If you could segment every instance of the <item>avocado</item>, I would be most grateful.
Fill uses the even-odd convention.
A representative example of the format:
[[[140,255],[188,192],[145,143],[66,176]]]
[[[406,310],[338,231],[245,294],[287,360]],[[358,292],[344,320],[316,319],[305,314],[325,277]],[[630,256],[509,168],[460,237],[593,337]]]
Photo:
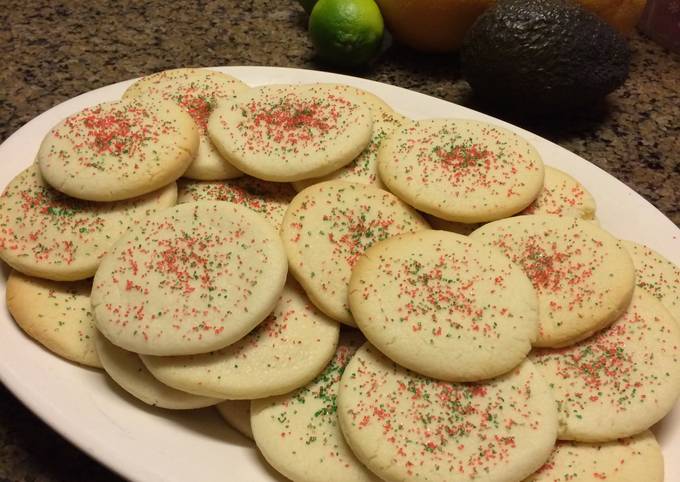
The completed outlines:
[[[500,0],[478,18],[466,35],[461,51],[461,66],[462,74],[480,100],[526,112],[553,112],[587,108],[621,85],[628,76],[630,53],[626,41],[620,34],[593,14],[568,0]]]

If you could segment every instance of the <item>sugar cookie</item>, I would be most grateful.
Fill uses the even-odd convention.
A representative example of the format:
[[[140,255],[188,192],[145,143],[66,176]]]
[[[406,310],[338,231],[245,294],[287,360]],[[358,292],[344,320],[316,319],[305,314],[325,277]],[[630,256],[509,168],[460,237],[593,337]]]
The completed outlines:
[[[476,121],[456,119],[431,119],[407,123],[398,128],[382,143],[378,156],[378,167],[381,179],[390,190],[401,199],[419,210],[446,220],[469,223],[490,221],[507,217],[524,209],[537,197],[543,185],[544,175],[543,163],[536,149],[524,139],[512,132],[494,125]]]
[[[298,194],[291,203],[284,217],[281,234],[288,257],[291,272],[301,284],[314,304],[330,317],[349,325],[355,325],[348,307],[347,288],[352,268],[363,252],[374,243],[395,235],[428,229],[427,223],[412,209],[388,192],[368,185],[338,181],[329,181],[311,186]]]
[[[589,220],[594,219],[596,204],[592,195],[586,190],[584,186],[571,176],[561,170],[545,165],[545,175],[543,188],[534,202],[521,212],[521,214],[545,214],[572,217]]]
[[[463,236],[443,231],[428,230],[399,236],[374,244],[359,259],[354,267],[349,285],[349,303],[355,322],[370,342],[384,354],[402,366],[424,375],[447,381],[474,381],[491,378],[507,372],[521,363],[529,352],[538,332],[538,299],[530,281],[520,268],[496,250]]]
[[[557,350],[544,349],[533,352],[530,357],[542,375],[548,382],[557,401],[560,421],[559,439],[589,442],[601,442],[634,435],[652,426],[669,412],[680,394],[680,328],[660,302],[640,288],[636,288],[631,304],[623,316],[606,329],[574,346]]]
[[[96,330],[90,304],[91,281],[70,282],[56,282],[30,277],[13,270],[7,281],[6,290],[7,308],[19,326],[30,336],[51,351],[64,358],[81,364],[100,368],[101,364],[97,356],[93,338]]]
[[[95,276],[92,291],[92,304],[98,329],[114,344],[136,353],[167,356],[203,353],[219,349],[237,341],[267,317],[276,304],[286,279],[287,266],[285,254],[277,232],[264,218],[245,207],[230,203],[203,201],[178,206],[161,212],[129,230],[105,257]]]
[[[557,413],[548,386],[530,362],[526,361],[506,375],[483,383],[461,384],[443,382],[417,375],[397,365],[382,355],[371,344],[365,344],[354,356],[347,366],[341,379],[338,400],[338,416],[345,438],[357,457],[382,479],[391,481],[426,480],[431,482],[486,481],[520,481],[542,466],[553,450],[557,429]]]
[[[535,346],[552,347],[569,345],[587,337],[610,324],[624,312],[631,298],[634,285],[634,269],[630,257],[619,245],[616,239],[593,223],[573,218],[544,215],[532,215],[515,217],[486,224],[471,234],[471,238],[498,248],[511,260],[521,266],[532,281],[539,297],[539,336]]]
[[[67,118],[52,128],[43,141],[37,155],[38,166],[45,181],[54,188],[74,198],[95,201],[113,201],[127,199],[154,191],[174,181],[184,173],[194,158],[198,144],[198,131],[191,117],[170,101],[151,101],[147,98],[110,102],[87,108]]]
[[[221,350],[199,355],[174,357],[142,356],[142,360],[154,376],[167,385],[192,393],[226,399],[251,399],[283,394],[306,384],[322,371],[335,352],[340,326],[313,307],[300,287],[293,281],[287,283],[272,313],[258,326],[242,339]]]
[[[217,410],[225,421],[232,427],[246,437],[252,440],[254,439],[250,421],[250,400],[225,400],[216,405]]]
[[[123,95],[123,99],[147,97],[174,102],[192,117],[198,128],[200,134],[196,157],[183,175],[192,179],[213,181],[234,178],[240,176],[241,172],[224,160],[207,136],[207,124],[210,114],[220,100],[231,100],[239,93],[249,90],[248,85],[233,77],[223,73],[206,69],[188,68],[181,68],[160,72],[141,78],[130,86]]]
[[[234,102],[221,104],[211,114],[208,124],[208,131],[211,139],[222,155],[231,163],[244,172],[260,179],[281,182],[294,181],[326,175],[349,163],[364,150],[371,138],[372,132],[372,120],[370,110],[365,104],[340,95],[332,87],[321,85],[266,85],[240,95]]]
[[[103,256],[130,225],[155,212],[175,205],[177,197],[177,185],[173,183],[152,193],[131,200],[107,203],[97,203],[73,199],[53,189],[44,182],[36,165],[31,165],[12,180],[0,198],[0,258],[15,269],[28,275],[60,281],[71,281],[83,279],[93,276]]]

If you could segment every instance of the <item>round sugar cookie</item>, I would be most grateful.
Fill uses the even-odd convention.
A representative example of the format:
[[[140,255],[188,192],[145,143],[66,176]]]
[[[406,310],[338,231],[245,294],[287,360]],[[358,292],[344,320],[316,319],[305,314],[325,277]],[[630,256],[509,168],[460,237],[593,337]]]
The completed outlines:
[[[285,253],[277,232],[264,218],[245,207],[230,203],[203,201],[178,206],[161,212],[132,228],[119,240],[103,260],[95,276],[91,295],[97,328],[114,344],[136,353],[167,356],[203,353],[219,349],[237,341],[268,316],[276,304],[285,282],[287,270]]]
[[[660,302],[640,288],[636,288],[630,305],[622,317],[596,335],[568,348],[535,350],[530,357],[542,375],[548,382],[557,401],[560,421],[559,439],[589,442],[603,442],[633,435],[649,428],[670,412],[680,393],[680,328]]]
[[[216,405],[218,411],[224,420],[232,427],[249,439],[254,440],[250,420],[250,400],[225,400]]]
[[[191,117],[172,102],[137,98],[105,103],[90,107],[70,116],[51,129],[44,139],[38,151],[37,160],[40,171],[46,182],[54,188],[74,198],[95,201],[113,201],[127,199],[154,191],[174,181],[184,173],[194,158],[198,147],[198,131]]]
[[[385,188],[378,174],[377,159],[377,154],[381,144],[388,134],[401,125],[406,120],[403,116],[397,113],[381,99],[370,92],[350,86],[335,84],[329,84],[339,91],[340,95],[346,95],[365,103],[371,111],[373,122],[373,131],[371,139],[365,149],[351,162],[338,170],[320,178],[307,179],[293,183],[296,190],[300,191],[313,184],[330,180],[340,180],[373,185],[380,188]]]
[[[392,481],[420,480],[433,482],[484,481],[518,481],[531,474],[543,465],[553,449],[557,430],[557,417],[555,405],[547,385],[530,362],[526,361],[506,375],[483,383],[459,384],[440,381],[414,374],[389,360],[367,343],[354,356],[344,371],[340,384],[338,399],[338,418],[346,440],[359,460],[382,479]]]
[[[278,230],[281,224],[285,212],[296,193],[289,183],[277,183],[264,181],[248,176],[243,176],[239,178],[218,182],[207,182],[184,180],[178,180],[178,203],[184,203],[205,200],[224,201],[241,204],[262,215]]]
[[[123,389],[146,404],[168,409],[192,409],[212,406],[220,402],[220,399],[214,399],[195,395],[176,390],[161,383],[152,376],[144,366],[137,354],[128,351],[114,345],[98,332],[96,332],[94,339],[98,355],[107,374]]]
[[[289,260],[290,270],[303,287],[314,304],[330,317],[343,323],[355,326],[348,306],[347,289],[352,268],[363,252],[375,242],[400,234],[428,229],[427,223],[412,209],[388,192],[368,185],[338,181],[329,181],[311,186],[298,194],[291,203],[285,215],[281,229],[281,235]]]
[[[427,230],[391,238],[373,245],[359,259],[353,269],[349,286],[349,303],[355,322],[370,342],[384,354],[402,366],[424,375],[446,381],[476,381],[498,376],[519,365],[529,352],[538,332],[538,300],[531,283],[521,269],[496,250],[463,236],[443,231]]]
[[[349,163],[361,153],[370,141],[372,133],[372,119],[370,109],[363,103],[341,95],[330,86],[312,84],[308,85],[271,85],[258,87],[240,95],[233,102],[221,104],[211,114],[208,124],[208,131],[211,139],[222,155],[232,164],[247,174],[264,180],[281,182],[294,181],[326,175]]]
[[[541,214],[571,217],[590,220],[595,218],[596,204],[594,198],[575,178],[560,170],[549,166],[545,166],[545,175],[543,188],[537,198],[520,214]]]
[[[8,310],[22,330],[49,350],[64,358],[84,365],[101,368],[94,344],[94,335],[96,331],[90,305],[91,281],[65,282],[56,282],[27,276],[13,270],[6,283],[6,298]]]
[[[653,434],[649,431],[645,431],[633,437],[601,444],[591,444],[559,441],[547,463],[523,482],[598,482],[602,481],[625,482],[664,482],[664,462],[661,450]]]
[[[0,258],[16,270],[28,275],[60,281],[75,281],[93,276],[102,258],[117,239],[123,235],[129,226],[155,212],[175,205],[177,198],[177,187],[175,182],[149,194],[128,200],[108,203],[98,203],[79,200],[66,196],[47,185],[34,164],[23,171],[12,180],[0,197]]]
[[[544,166],[539,154],[529,142],[512,132],[494,125],[476,121],[457,119],[432,119],[409,122],[397,129],[382,143],[378,156],[378,166],[380,177],[390,191],[415,208],[443,219],[465,223],[485,222],[508,217],[524,209],[535,200],[543,186]]]
[[[130,86],[123,95],[123,99],[136,98],[150,98],[174,102],[193,118],[199,131],[199,142],[195,158],[184,174],[188,178],[211,181],[235,178],[243,174],[223,159],[207,135],[207,122],[212,111],[220,100],[231,100],[238,94],[250,89],[246,84],[235,78],[223,73],[206,69],[190,68],[179,68],[160,72],[141,78]]]
[[[269,464],[288,478],[297,482],[346,482],[379,482],[377,478],[357,460],[344,440],[337,418],[337,391],[343,371],[354,353],[365,342],[360,333],[353,330],[343,331],[335,355],[323,372],[313,382],[287,395],[251,401],[251,423],[255,442]]]
[[[631,298],[634,286],[634,269],[630,257],[619,245],[616,239],[592,222],[571,218],[546,215],[516,216],[515,217],[486,224],[471,234],[471,238],[500,249],[509,259],[522,267],[531,280],[538,294],[539,304],[539,336],[534,346],[553,347],[569,345],[587,337],[610,324],[624,312]]]
[[[669,311],[676,321],[680,323],[680,268],[655,251],[648,247],[631,241],[621,241],[621,244],[631,257],[635,268],[635,278],[637,286],[644,289],[658,299]]]
[[[142,355],[142,360],[155,377],[169,386],[192,393],[226,399],[251,399],[283,394],[302,386],[314,378],[330,360],[336,348],[339,334],[339,325],[312,306],[302,290],[295,282],[288,282],[271,314],[249,334],[227,347],[217,351],[193,356],[163,357]]]

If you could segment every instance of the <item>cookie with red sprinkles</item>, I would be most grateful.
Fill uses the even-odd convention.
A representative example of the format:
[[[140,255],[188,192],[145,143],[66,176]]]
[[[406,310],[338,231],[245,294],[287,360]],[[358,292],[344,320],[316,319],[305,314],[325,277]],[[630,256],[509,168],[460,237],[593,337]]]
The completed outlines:
[[[12,180],[0,197],[0,258],[16,270],[28,275],[60,281],[71,281],[83,279],[93,276],[101,259],[119,237],[123,235],[129,226],[155,212],[175,205],[177,198],[177,185],[172,183],[152,193],[128,200],[108,203],[99,203],[79,200],[67,196],[49,186],[41,176],[38,167],[34,164],[23,171]]]
[[[288,478],[297,482],[378,482],[378,478],[357,460],[343,438],[337,415],[337,394],[342,374],[354,353],[365,341],[356,330],[343,330],[335,356],[317,378],[302,388],[285,395],[251,401],[251,424],[255,442],[265,458],[273,467]]]
[[[152,376],[144,366],[138,355],[123,349],[109,342],[101,333],[97,332],[94,337],[96,349],[104,369],[114,382],[134,397],[149,405],[170,409],[192,409],[212,406],[220,402],[220,399],[216,399],[194,395],[174,389],[162,384]]]
[[[6,283],[6,300],[8,310],[22,330],[49,350],[64,358],[84,365],[101,368],[94,344],[94,337],[96,330],[91,310],[90,297],[91,281],[58,282],[26,276],[16,271],[12,271]]]
[[[436,482],[479,481],[518,481],[528,476],[541,467],[551,454],[557,433],[557,416],[555,404],[547,384],[530,362],[526,361],[505,375],[485,382],[464,384],[445,382],[417,375],[392,362],[367,342],[354,356],[345,369],[340,384],[337,404],[339,421],[346,440],[359,460],[382,479],[390,481],[408,481],[412,480]]]
[[[510,260],[522,267],[531,280],[538,294],[539,302],[539,335],[534,346],[553,347],[569,345],[589,336],[613,322],[624,312],[632,296],[634,285],[634,268],[630,257],[615,238],[592,222],[573,218],[548,215],[532,215],[515,217],[489,223],[470,234],[471,238],[501,250]]]
[[[247,174],[264,180],[282,182],[294,181],[326,175],[352,162],[364,149],[371,139],[373,120],[368,106],[323,84],[305,85],[270,85],[259,87],[240,95],[232,102],[221,104],[211,114],[208,124],[208,131],[211,139],[223,156],[232,164]]]
[[[390,193],[372,186],[335,180],[313,185],[299,193],[292,201],[285,215],[281,229],[281,235],[289,260],[290,270],[303,287],[314,304],[322,311],[334,319],[354,327],[354,321],[348,306],[348,286],[352,268],[366,249],[376,242],[396,235],[428,229],[428,225],[417,212]]]
[[[243,205],[262,215],[279,230],[285,212],[296,193],[289,183],[277,183],[261,180],[246,175],[236,179],[214,182],[207,182],[182,179],[178,180],[178,203],[184,203],[204,200],[225,201]]]
[[[253,440],[253,435],[250,420],[250,410],[251,400],[225,400],[216,405],[217,410],[221,416],[227,423],[229,425],[246,437]]]
[[[95,201],[113,201],[127,199],[154,191],[176,180],[185,172],[193,160],[197,151],[199,139],[198,130],[191,116],[171,101],[155,101],[145,97],[105,103],[89,107],[68,117],[51,129],[45,137],[38,151],[37,162],[44,180],[54,188],[74,198]]]
[[[671,315],[657,299],[640,288],[636,288],[632,301],[624,314],[610,326],[596,335],[568,348],[535,350],[530,357],[543,377],[547,380],[558,404],[560,439],[588,442],[603,442],[633,435],[651,427],[670,411],[680,395],[680,328]]]
[[[525,359],[538,333],[538,300],[532,284],[520,267],[511,262],[499,252],[465,236],[443,231],[428,230],[399,236],[374,244],[360,257],[353,270],[349,286],[349,303],[355,322],[370,342],[384,354],[402,366],[427,376],[447,381],[476,381],[495,377],[511,370]]]
[[[664,482],[664,461],[661,449],[652,432],[646,431],[633,437],[600,444],[593,444],[559,441],[547,463],[523,482],[598,482],[602,481],[623,482]]]
[[[545,165],[545,176],[543,188],[534,202],[521,212],[521,214],[544,214],[573,217],[589,220],[594,219],[596,208],[595,200],[582,184],[568,174],[558,169]]]
[[[390,191],[415,208],[443,219],[465,223],[485,222],[508,217],[524,209],[535,200],[543,186],[544,165],[536,149],[526,140],[514,133],[498,126],[477,121],[457,119],[429,119],[410,122],[395,130],[382,144],[378,154],[378,167],[381,179]]]
[[[170,357],[142,355],[142,360],[153,375],[165,384],[184,391],[224,399],[254,399],[287,393],[307,383],[320,373],[332,357],[338,342],[339,324],[321,313],[309,301],[304,292],[295,281],[288,281],[274,309],[265,320],[243,338],[221,350],[198,355]]]
[[[105,257],[95,276],[91,296],[97,327],[114,344],[136,353],[170,356],[203,353],[220,349],[239,340],[267,317],[277,303],[286,279],[287,262],[281,241],[274,227],[260,215],[245,207],[233,203],[203,201],[177,206],[157,214],[129,230]]]
[[[219,153],[210,140],[207,134],[208,117],[220,101],[234,99],[239,93],[249,90],[249,86],[232,76],[216,71],[194,68],[181,68],[159,72],[139,79],[128,88],[123,95],[123,99],[136,98],[152,98],[174,102],[193,118],[200,134],[196,157],[183,175],[188,178],[211,181],[239,177],[242,173],[226,161]]]

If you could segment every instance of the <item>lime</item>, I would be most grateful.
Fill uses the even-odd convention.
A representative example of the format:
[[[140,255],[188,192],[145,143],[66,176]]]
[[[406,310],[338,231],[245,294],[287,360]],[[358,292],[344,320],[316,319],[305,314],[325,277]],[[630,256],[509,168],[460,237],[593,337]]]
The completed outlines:
[[[313,43],[321,59],[336,65],[346,67],[356,67],[367,63],[379,52],[384,31],[384,23],[379,9],[374,0],[318,0],[312,11],[309,21],[309,32]]]
[[[317,2],[317,0],[298,0],[298,2],[304,9],[307,13],[308,14],[310,14],[314,6]]]

